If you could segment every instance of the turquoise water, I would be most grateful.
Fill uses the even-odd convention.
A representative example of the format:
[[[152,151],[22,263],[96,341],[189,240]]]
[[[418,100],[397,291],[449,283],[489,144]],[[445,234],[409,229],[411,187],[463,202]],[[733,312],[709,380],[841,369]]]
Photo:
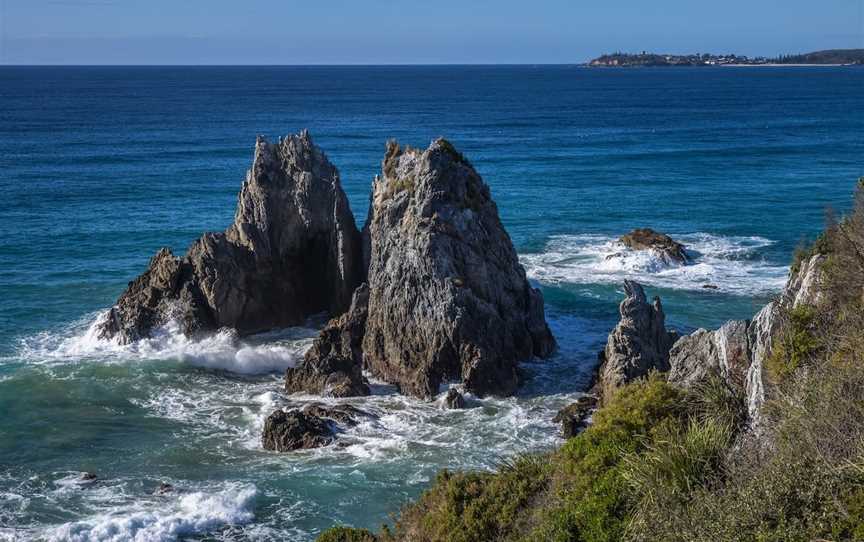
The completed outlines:
[[[605,335],[614,324],[623,278],[636,277],[663,298],[670,324],[683,330],[750,316],[782,286],[793,246],[820,230],[825,206],[847,210],[854,181],[864,173],[864,69],[814,68],[593,70],[565,67],[81,68],[20,68],[0,67],[0,185],[6,198],[0,212],[0,460],[0,539],[101,540],[147,539],[308,540],[334,522],[374,528],[426,486],[441,467],[490,468],[517,452],[547,449],[560,443],[550,417],[584,387]],[[390,136],[419,147],[442,134],[455,143],[487,180],[530,277],[544,289],[550,323],[562,349],[553,360],[527,364],[530,379],[516,398],[471,400],[476,408],[455,412],[401,396],[379,382],[372,397],[352,401],[380,416],[341,435],[348,447],[289,454],[265,453],[257,443],[263,417],[277,407],[314,399],[280,394],[280,372],[299,358],[315,333],[313,328],[283,330],[239,341],[228,331],[195,343],[166,328],[152,340],[124,348],[96,340],[87,330],[162,245],[180,252],[204,230],[222,230],[231,221],[237,192],[250,161],[256,133],[273,137],[307,128],[339,169],[358,223],[365,219],[369,187]],[[612,241],[622,233],[643,225],[666,231],[687,244],[694,263],[672,268],[648,255],[623,252]],[[177,488],[166,496],[152,494],[161,481]],[[96,483],[80,484],[80,471],[97,472]]]

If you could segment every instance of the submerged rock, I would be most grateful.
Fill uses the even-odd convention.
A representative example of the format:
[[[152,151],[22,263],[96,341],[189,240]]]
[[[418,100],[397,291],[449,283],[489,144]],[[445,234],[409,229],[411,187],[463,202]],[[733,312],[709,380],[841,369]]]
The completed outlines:
[[[265,421],[262,437],[262,445],[264,449],[282,452],[326,446],[333,442],[335,438],[335,433],[330,423],[326,420],[300,410],[285,411],[280,409],[270,414]]]
[[[653,250],[660,254],[661,257],[668,262],[673,262],[681,264],[687,263],[688,259],[684,245],[674,240],[667,235],[655,231],[649,228],[639,228],[619,238],[619,242],[634,250]]]
[[[489,189],[468,161],[444,139],[436,140],[424,151],[400,147],[394,142],[389,142],[380,177],[375,177],[369,218],[364,233],[369,258],[368,271],[369,296],[367,321],[362,345],[364,366],[376,376],[399,387],[402,392],[429,399],[436,394],[443,380],[461,379],[466,389],[478,395],[510,395],[518,386],[517,365],[520,360],[551,355],[556,345],[544,318],[542,293],[530,286],[511,241],[503,227]]]
[[[588,424],[588,420],[597,407],[598,403],[598,399],[596,395],[588,394],[581,397],[575,402],[559,410],[555,417],[553,418],[553,422],[560,424],[563,437],[568,438],[575,436],[585,428]]]
[[[159,486],[154,490],[153,495],[165,495],[174,491],[174,487],[172,484],[164,482],[160,482]]]
[[[601,355],[601,364],[598,375],[598,386],[601,397],[608,398],[615,389],[629,382],[646,376],[652,371],[664,372],[669,370],[669,351],[677,337],[677,333],[666,330],[665,317],[659,297],[654,298],[653,303],[649,304],[643,289],[638,283],[626,279],[624,286],[626,297],[620,305],[620,321],[608,337],[606,346]]]
[[[367,285],[363,283],[354,293],[350,308],[345,314],[328,322],[304,357],[303,361],[296,367],[287,369],[285,380],[285,389],[287,393],[301,392],[336,397],[361,396],[369,395],[370,391],[368,384],[362,373],[362,343],[365,330],[369,292]]]
[[[455,389],[451,388],[448,391],[443,400],[443,406],[448,409],[464,409],[466,405],[465,401],[464,396]]]
[[[352,293],[362,277],[362,253],[359,235],[336,169],[305,131],[271,144],[259,137],[256,142],[254,160],[241,189],[233,224],[223,233],[207,233],[193,243],[184,257],[178,259],[167,249],[160,250],[142,275],[131,282],[100,327],[100,336],[127,343],[150,335],[155,327],[175,319],[186,334],[227,327],[244,334],[300,324],[309,316],[324,311],[338,315],[348,308]]]

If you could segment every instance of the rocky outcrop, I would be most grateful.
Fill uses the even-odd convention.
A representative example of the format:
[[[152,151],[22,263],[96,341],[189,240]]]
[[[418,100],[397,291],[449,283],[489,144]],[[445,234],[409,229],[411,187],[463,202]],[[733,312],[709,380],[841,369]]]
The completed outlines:
[[[362,284],[354,293],[350,308],[345,314],[330,321],[320,333],[313,345],[306,353],[302,362],[297,367],[286,369],[285,389],[288,394],[298,392],[336,397],[360,396],[369,395],[370,391],[368,384],[362,373],[362,343],[365,330],[369,292],[368,285]]]
[[[400,147],[394,141],[388,144],[381,175],[374,180],[369,218],[364,234],[368,249],[368,313],[362,347],[365,367],[379,378],[399,386],[402,392],[425,398],[434,396],[444,380],[460,379],[468,391],[481,396],[513,394],[518,384],[517,363],[533,356],[546,357],[555,349],[555,342],[544,318],[542,294],[530,286],[510,239],[502,225],[488,187],[467,160],[446,140],[438,139],[424,151]]]
[[[262,445],[264,449],[282,452],[320,447],[328,445],[334,441],[336,435],[329,421],[300,410],[285,411],[280,409],[275,411],[266,418],[262,437]]]
[[[450,388],[447,393],[443,399],[443,406],[447,409],[464,409],[466,405],[465,401],[464,396],[455,389]]]
[[[154,329],[170,320],[177,320],[186,334],[226,327],[233,328],[243,334],[300,324],[309,316],[324,311],[339,315],[348,308],[352,293],[362,277],[362,252],[359,235],[336,169],[313,143],[306,131],[271,144],[259,137],[256,142],[254,160],[241,189],[233,224],[223,233],[207,233],[193,243],[184,257],[177,258],[164,248],[152,259],[147,270],[130,284],[101,325],[100,336],[126,343],[149,336]]]
[[[608,337],[606,346],[600,357],[601,363],[598,375],[597,387],[602,398],[609,398],[615,389],[629,382],[646,376],[652,371],[664,372],[669,370],[669,351],[678,336],[665,328],[665,317],[659,297],[655,297],[652,303],[648,303],[644,290],[638,283],[628,280],[624,282],[625,298],[620,305],[620,321]]]
[[[558,411],[552,422],[561,424],[561,433],[564,438],[570,438],[576,435],[587,427],[590,417],[597,407],[598,403],[597,395],[587,394],[578,399],[576,402],[570,404]]]
[[[258,138],[253,163],[239,197],[234,223],[223,233],[205,233],[181,259],[163,249],[153,258],[148,269],[129,286],[100,326],[100,335],[128,342],[150,335],[156,327],[175,320],[187,334],[227,327],[235,329],[240,335],[300,324],[311,315],[326,311],[338,316],[330,320],[300,364],[286,372],[285,390],[341,397],[370,393],[363,369],[413,395],[431,399],[443,381],[461,379],[466,390],[481,396],[513,394],[518,384],[517,363],[534,356],[551,355],[556,344],[545,321],[542,294],[529,284],[488,188],[469,162],[444,139],[435,140],[425,152],[389,143],[380,175],[374,181],[368,221],[361,241],[335,168],[304,132],[272,144]],[[357,287],[365,277],[368,285]]]
[[[302,413],[319,418],[325,418],[348,427],[352,427],[358,424],[358,419],[376,419],[375,415],[350,405],[345,404],[341,405],[327,405],[320,403],[311,403],[302,407]]]
[[[803,262],[797,272],[790,277],[785,288],[779,297],[765,306],[750,320],[727,322],[717,330],[711,331],[700,329],[676,342],[671,351],[669,381],[690,387],[712,374],[719,375],[729,387],[746,398],[751,427],[758,427],[761,422],[761,408],[765,400],[766,390],[766,381],[764,377],[764,361],[770,355],[772,338],[782,324],[783,316],[787,310],[803,305],[817,305],[821,297],[820,286],[824,256],[816,254]]]
[[[639,228],[619,238],[620,243],[633,250],[653,250],[663,259],[668,263],[677,263],[682,264],[687,263],[688,259],[684,245],[674,240],[667,235],[655,231],[649,228]]]
[[[670,371],[667,380],[688,386],[703,380],[711,373],[720,375],[729,382],[734,382],[740,387],[745,381],[751,358],[751,343],[749,329],[751,323],[747,321],[733,320],[726,323],[714,332],[700,329],[690,335],[680,338],[674,345],[670,353]]]

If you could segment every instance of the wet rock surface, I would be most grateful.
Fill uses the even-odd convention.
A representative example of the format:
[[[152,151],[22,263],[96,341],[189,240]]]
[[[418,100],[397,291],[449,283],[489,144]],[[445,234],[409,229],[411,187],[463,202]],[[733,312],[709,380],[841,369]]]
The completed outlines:
[[[456,390],[451,388],[444,397],[443,402],[443,406],[448,409],[464,409],[466,406],[465,400],[463,395]]]
[[[335,432],[329,421],[301,410],[294,410],[286,411],[279,409],[270,414],[265,421],[262,437],[262,445],[264,449],[281,452],[321,447],[331,444],[335,439]]]
[[[314,417],[330,419],[339,424],[351,427],[355,426],[363,419],[374,419],[378,417],[373,414],[365,411],[351,405],[328,405],[321,403],[312,403],[305,405],[302,409],[303,413]]]
[[[336,169],[305,131],[271,144],[259,137],[256,142],[254,160],[241,189],[233,224],[223,233],[207,233],[193,243],[184,257],[178,259],[167,249],[160,250],[142,275],[132,281],[100,326],[100,336],[126,343],[149,336],[157,326],[176,319],[187,334],[227,327],[244,334],[301,324],[308,316],[324,311],[340,315],[349,305],[352,293],[362,277],[362,253],[359,235]]]
[[[618,241],[633,250],[653,250],[660,254],[662,258],[668,262],[672,262],[682,264],[687,263],[688,259],[684,245],[676,241],[669,236],[649,228],[640,228],[622,236]]]
[[[296,367],[287,369],[285,380],[285,392],[290,393],[300,392],[335,397],[362,396],[369,395],[370,389],[362,371],[363,356],[362,351],[362,342],[365,330],[369,292],[367,284],[362,284],[354,293],[351,305],[348,312],[330,321],[320,333],[300,364]]]

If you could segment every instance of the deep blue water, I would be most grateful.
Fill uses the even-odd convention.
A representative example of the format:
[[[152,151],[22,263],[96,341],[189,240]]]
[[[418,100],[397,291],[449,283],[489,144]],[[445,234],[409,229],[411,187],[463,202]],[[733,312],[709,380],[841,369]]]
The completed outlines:
[[[0,540],[39,537],[104,539],[111,530],[165,537],[280,538],[307,540],[334,521],[376,527],[406,499],[417,495],[440,467],[489,468],[507,454],[557,445],[551,412],[577,394],[616,315],[623,277],[637,277],[663,298],[670,324],[685,330],[750,316],[781,287],[794,245],[820,231],[826,206],[845,211],[857,178],[864,174],[864,68],[695,68],[606,70],[565,67],[448,67],[200,67],[0,68],[0,230],[0,459]],[[379,395],[357,403],[382,415],[380,421],[345,435],[356,443],[346,449],[283,456],[260,451],[256,440],[263,414],[291,400],[278,393],[278,369],[296,359],[313,331],[291,330],[236,344],[229,335],[194,344],[168,332],[156,342],[125,349],[97,342],[85,332],[162,245],[180,252],[203,231],[226,228],[258,133],[274,138],[306,127],[338,168],[359,224],[365,219],[370,182],[379,169],[387,138],[422,147],[438,135],[448,137],[489,183],[505,224],[533,280],[543,286],[550,320],[562,349],[551,363],[529,365],[534,377],[517,399],[484,401],[466,413],[443,413],[434,406],[398,397],[386,386],[375,387]],[[642,225],[665,231],[688,244],[694,264],[673,269],[644,254],[621,253],[613,239]],[[153,485],[170,480],[179,490],[168,498],[151,496]],[[73,479],[84,469],[99,473],[99,483],[81,488]]]

